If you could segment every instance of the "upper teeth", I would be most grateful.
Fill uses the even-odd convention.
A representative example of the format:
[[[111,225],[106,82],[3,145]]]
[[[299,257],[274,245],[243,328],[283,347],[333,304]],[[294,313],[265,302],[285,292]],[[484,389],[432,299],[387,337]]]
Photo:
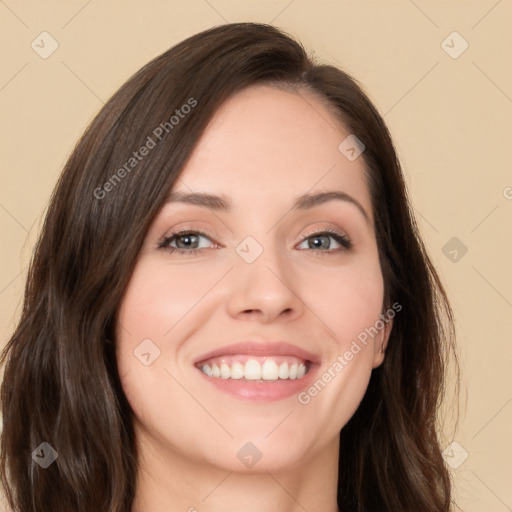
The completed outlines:
[[[279,364],[274,360],[267,357],[262,365],[257,359],[249,359],[243,364],[237,361],[230,364],[224,362],[209,364],[204,364],[200,366],[201,370],[207,375],[211,377],[219,377],[225,379],[239,379],[244,378],[247,380],[263,380],[270,381],[280,379],[297,379],[303,377],[306,373],[307,369],[305,363],[294,363],[289,365],[287,361],[284,361]]]

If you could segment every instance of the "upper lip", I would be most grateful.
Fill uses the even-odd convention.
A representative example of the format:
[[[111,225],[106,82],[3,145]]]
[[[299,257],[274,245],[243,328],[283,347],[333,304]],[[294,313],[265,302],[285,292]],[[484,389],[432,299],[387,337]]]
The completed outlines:
[[[315,364],[319,362],[318,356],[295,345],[282,341],[278,341],[270,342],[242,341],[230,345],[224,346],[203,354],[194,361],[194,364],[216,357],[227,355],[232,355],[241,354],[257,356],[271,356],[275,355],[288,356],[293,356]]]

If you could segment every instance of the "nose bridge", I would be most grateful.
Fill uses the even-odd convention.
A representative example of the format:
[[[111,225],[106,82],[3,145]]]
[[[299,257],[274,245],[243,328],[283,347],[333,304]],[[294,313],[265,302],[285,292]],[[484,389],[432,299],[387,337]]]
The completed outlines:
[[[293,269],[286,260],[286,250],[275,237],[274,229],[262,236],[263,230],[260,230],[257,236],[250,235],[244,238],[236,248],[237,258],[232,277],[232,290],[229,300],[230,313],[234,315],[250,311],[257,311],[263,314],[268,319],[275,317],[284,311],[297,310],[299,302],[293,289]]]
[[[237,262],[238,272],[239,279],[249,279],[253,285],[258,284],[262,279],[276,281],[280,286],[284,286],[283,282],[287,281],[286,253],[285,249],[274,236],[273,230],[269,234],[260,232],[257,236],[250,235],[244,238],[237,247],[236,251],[241,261]]]

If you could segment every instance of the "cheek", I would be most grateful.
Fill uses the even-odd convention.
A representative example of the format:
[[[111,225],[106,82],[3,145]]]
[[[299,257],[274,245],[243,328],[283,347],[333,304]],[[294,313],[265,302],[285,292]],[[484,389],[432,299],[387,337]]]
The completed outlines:
[[[314,286],[313,291],[304,294],[314,311],[331,332],[332,336],[336,339],[340,348],[356,337],[367,328],[374,325],[382,311],[384,287],[383,279],[378,262],[373,260],[366,262],[362,261],[356,264],[332,271],[320,272],[315,273]],[[311,288],[311,282],[307,285]]]
[[[187,301],[183,299],[183,290],[188,290],[180,281],[180,275],[173,275],[172,280],[163,272],[157,270],[155,265],[148,265],[143,262],[137,265],[127,287],[119,308],[116,331],[117,363],[125,394],[135,412],[140,416],[146,416],[146,410],[144,396],[152,396],[166,380],[165,376],[161,375],[163,368],[162,362],[166,361],[173,353],[170,346],[173,337],[165,335],[184,314],[184,306]]]
[[[197,269],[170,269],[161,264],[153,264],[149,261],[138,264],[127,287],[118,315],[118,332],[122,339],[135,347],[138,343],[147,338],[151,339],[161,350],[168,349],[173,337],[170,333],[192,310],[199,300],[211,286],[212,279],[205,278],[197,279]],[[120,348],[126,350],[125,345]]]
[[[377,258],[372,258],[332,271],[317,273],[315,280],[315,292],[309,294],[308,304],[328,329],[332,343],[317,379],[313,385],[298,397],[301,404],[313,409],[317,418],[325,417],[333,432],[338,431],[350,418],[356,410],[366,391],[373,367],[374,357],[374,344],[377,337],[374,327],[379,320],[383,303],[384,284]]]
[[[158,393],[163,392],[161,403],[165,402],[167,391],[163,391],[163,387],[172,379],[165,369],[173,369],[179,374],[177,356],[180,345],[194,329],[200,327],[197,322],[189,322],[199,301],[215,283],[220,278],[216,272],[205,273],[198,279],[197,267],[184,265],[178,270],[146,257],[138,262],[128,284],[119,308],[116,331],[117,363],[125,394],[135,413],[140,417],[148,418],[156,412],[160,422],[165,411],[161,410],[155,411],[154,403],[159,403]]]

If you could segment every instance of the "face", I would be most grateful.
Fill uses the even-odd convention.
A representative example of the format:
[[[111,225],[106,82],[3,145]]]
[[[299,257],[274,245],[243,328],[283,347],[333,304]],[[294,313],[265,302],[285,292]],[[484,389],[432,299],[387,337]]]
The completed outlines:
[[[174,200],[165,204],[148,231],[119,310],[117,330],[117,360],[124,391],[134,412],[136,435],[160,454],[236,472],[250,468],[252,458],[262,456],[254,467],[262,471],[289,468],[336,446],[340,430],[355,412],[367,388],[372,370],[383,361],[381,349],[389,335],[390,321],[382,328],[383,282],[374,230],[371,202],[362,157],[350,160],[337,148],[349,134],[316,98],[259,85],[248,88],[229,99],[217,112],[172,190]],[[216,200],[177,200],[191,193],[218,196]],[[337,192],[316,201],[303,198],[327,192]]]

